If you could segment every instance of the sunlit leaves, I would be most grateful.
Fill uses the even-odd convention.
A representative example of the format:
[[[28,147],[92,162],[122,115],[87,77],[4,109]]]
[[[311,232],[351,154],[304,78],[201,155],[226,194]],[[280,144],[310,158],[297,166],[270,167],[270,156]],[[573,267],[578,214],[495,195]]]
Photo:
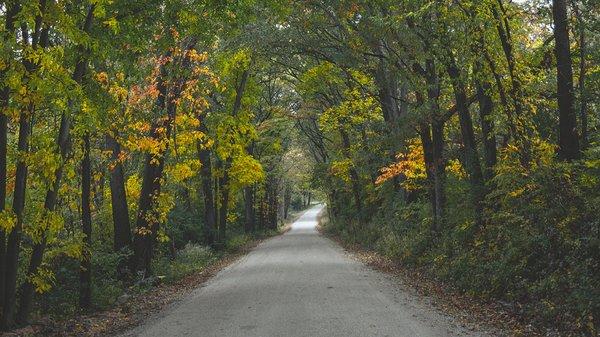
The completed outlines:
[[[426,170],[423,151],[423,148],[419,140],[414,139],[410,141],[407,151],[396,154],[396,162],[388,166],[381,168],[380,173],[375,183],[379,185],[393,178],[400,176],[404,178],[402,182],[403,187],[408,191],[415,190],[421,187],[426,177]]]

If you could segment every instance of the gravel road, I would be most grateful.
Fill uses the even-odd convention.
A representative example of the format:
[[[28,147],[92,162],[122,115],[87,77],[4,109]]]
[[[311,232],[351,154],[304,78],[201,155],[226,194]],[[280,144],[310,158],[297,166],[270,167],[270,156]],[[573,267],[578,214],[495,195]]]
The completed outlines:
[[[150,337],[177,336],[228,336],[251,337],[289,336],[293,337],[308,336],[398,336],[405,337],[454,336],[489,336],[485,332],[466,329],[452,318],[440,312],[388,276],[373,270],[349,256],[341,247],[318,233],[316,229],[318,213],[323,209],[320,205],[308,210],[292,225],[292,229],[285,234],[265,241],[240,260],[222,271],[205,284],[194,291],[185,299],[173,305],[135,329],[127,332],[121,336],[146,336]]]

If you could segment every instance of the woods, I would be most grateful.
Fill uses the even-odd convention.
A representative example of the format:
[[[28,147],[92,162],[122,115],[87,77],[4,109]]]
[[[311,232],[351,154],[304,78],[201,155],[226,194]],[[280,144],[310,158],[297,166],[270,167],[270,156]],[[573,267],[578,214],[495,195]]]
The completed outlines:
[[[264,235],[273,235],[292,210],[301,210],[317,200],[326,203],[330,221],[324,229],[345,241],[366,247],[473,296],[504,303],[537,327],[550,327],[574,336],[597,334],[600,324],[600,141],[598,132],[600,107],[600,5],[591,0],[510,0],[451,1],[387,0],[225,1],[101,0],[87,1],[22,0],[1,2],[0,115],[0,325],[5,332],[48,315],[62,317],[109,308],[124,294],[145,291],[161,281],[197,271],[189,256],[204,263]]]

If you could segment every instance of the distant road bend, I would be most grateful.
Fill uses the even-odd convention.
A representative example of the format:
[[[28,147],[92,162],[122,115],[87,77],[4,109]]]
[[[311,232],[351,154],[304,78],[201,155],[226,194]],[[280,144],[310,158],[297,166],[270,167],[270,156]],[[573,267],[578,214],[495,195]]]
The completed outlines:
[[[486,336],[484,332],[468,331],[453,319],[435,310],[423,300],[403,288],[390,277],[375,271],[347,256],[343,249],[316,231],[317,217],[323,206],[319,205],[308,210],[292,225],[292,229],[286,234],[267,240],[237,262],[219,273],[205,284],[192,292],[189,296],[123,336],[142,336],[153,337],[176,336],[262,337],[277,336],[307,337],[312,336],[383,336],[418,337],[441,336]]]

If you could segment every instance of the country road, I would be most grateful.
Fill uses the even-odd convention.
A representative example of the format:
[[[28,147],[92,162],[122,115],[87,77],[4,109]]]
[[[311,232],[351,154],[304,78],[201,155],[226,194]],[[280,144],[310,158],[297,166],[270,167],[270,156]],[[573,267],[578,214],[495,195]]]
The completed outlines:
[[[421,299],[401,286],[390,277],[375,271],[348,256],[341,247],[319,234],[316,229],[318,213],[322,210],[322,206],[315,206],[304,213],[293,225],[288,233],[266,241],[237,262],[219,273],[204,285],[194,291],[185,299],[173,305],[133,330],[126,332],[121,336],[223,336],[256,337],[279,336],[396,336],[417,337],[440,336],[488,336],[485,332],[467,330],[458,322],[428,305],[426,300]]]

